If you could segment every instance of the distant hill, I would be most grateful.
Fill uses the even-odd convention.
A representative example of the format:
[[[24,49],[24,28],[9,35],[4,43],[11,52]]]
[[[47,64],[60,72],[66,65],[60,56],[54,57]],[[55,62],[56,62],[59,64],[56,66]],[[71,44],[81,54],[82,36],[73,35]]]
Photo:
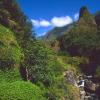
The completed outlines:
[[[62,35],[66,32],[66,33],[70,31],[74,25],[76,23],[72,23],[72,24],[67,25],[63,27],[55,27],[51,30],[46,33],[47,34],[39,38],[42,38],[44,40],[54,40]]]
[[[86,27],[90,27],[91,30],[91,26],[94,30],[94,27],[98,27],[96,26],[100,27],[100,11],[99,11],[96,13],[92,15],[90,14],[87,8],[83,7],[80,9],[79,21],[78,19],[78,21],[71,24],[67,25],[63,27],[55,27],[46,33],[46,35],[39,37],[39,39],[46,40],[55,40],[59,37],[70,32],[73,27],[76,26],[79,28],[80,27],[83,25],[86,30]]]

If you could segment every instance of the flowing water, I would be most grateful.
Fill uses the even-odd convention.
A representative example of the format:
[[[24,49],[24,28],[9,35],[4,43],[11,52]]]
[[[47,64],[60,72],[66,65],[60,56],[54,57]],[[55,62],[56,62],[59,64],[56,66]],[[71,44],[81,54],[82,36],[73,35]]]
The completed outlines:
[[[77,82],[80,92],[80,94],[81,100],[100,100],[96,94],[95,92],[96,90],[97,85],[94,83],[93,83],[92,79],[94,78],[90,75],[91,76],[82,75],[84,76],[79,76],[78,78],[78,82]]]
[[[66,81],[75,86],[79,89],[80,97],[81,99],[79,100],[100,100],[100,97],[96,94],[96,90],[98,86],[96,82],[95,84],[93,81],[93,76],[91,75],[89,76],[85,75],[81,75],[76,78],[75,77],[72,71],[66,71],[65,73],[64,71],[64,76],[66,80]]]

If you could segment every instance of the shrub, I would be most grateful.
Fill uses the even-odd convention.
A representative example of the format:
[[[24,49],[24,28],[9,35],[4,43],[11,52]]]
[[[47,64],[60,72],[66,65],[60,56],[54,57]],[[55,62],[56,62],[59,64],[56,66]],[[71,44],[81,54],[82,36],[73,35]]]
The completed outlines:
[[[12,83],[10,82],[14,82],[17,81],[22,80],[20,75],[19,70],[18,68],[13,68],[15,69],[6,70],[4,71],[0,70],[0,83],[8,82]]]
[[[15,81],[17,82],[9,83],[0,84],[0,100],[45,100],[45,98],[41,95],[43,95],[39,87],[33,84],[27,82],[19,81]]]
[[[27,46],[26,48],[25,55],[27,58],[26,57],[25,62],[23,66],[26,66],[28,69],[29,79],[34,83],[42,82],[44,85],[49,86],[52,82],[53,84],[54,77],[55,77],[60,74],[61,74],[62,70],[62,66],[61,65],[57,60],[56,54],[45,45],[45,44],[38,41],[30,41]]]
[[[78,88],[77,88],[74,86],[70,84],[66,84],[65,86],[66,92],[66,98],[65,96],[66,100],[68,99],[69,100],[80,100],[80,97]]]
[[[8,29],[1,25],[0,26],[0,68],[4,69],[5,68],[9,67],[13,67],[18,64],[20,63],[22,55],[21,49],[18,44],[14,35],[14,33],[13,33]]]

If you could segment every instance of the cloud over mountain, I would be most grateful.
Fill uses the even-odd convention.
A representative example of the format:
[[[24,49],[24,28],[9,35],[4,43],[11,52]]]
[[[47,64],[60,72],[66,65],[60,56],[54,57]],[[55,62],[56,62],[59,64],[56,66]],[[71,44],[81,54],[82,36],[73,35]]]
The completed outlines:
[[[43,19],[44,20],[38,20],[32,19],[31,21],[35,27],[47,27],[51,25],[52,24],[48,21]]]
[[[53,26],[58,27],[62,27],[69,24],[73,22],[73,19],[71,17],[67,16],[64,16],[60,17],[56,17],[52,18],[51,22]]]
[[[37,20],[33,19],[31,19],[32,22],[35,27],[50,27],[48,26],[55,27],[62,27],[66,25],[70,24],[74,21],[73,20],[70,16],[63,16],[59,17],[54,17],[50,19],[52,20],[49,21],[44,19],[40,20],[35,19]]]

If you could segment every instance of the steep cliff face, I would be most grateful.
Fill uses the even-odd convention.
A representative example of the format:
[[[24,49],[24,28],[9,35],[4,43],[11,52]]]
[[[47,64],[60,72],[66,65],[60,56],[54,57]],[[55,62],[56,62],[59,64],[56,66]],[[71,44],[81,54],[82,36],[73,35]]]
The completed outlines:
[[[98,28],[99,22],[98,25],[96,20],[95,22],[95,18],[93,18],[91,14],[88,11],[86,7],[82,7],[80,10],[80,16],[78,21],[74,27],[73,27],[69,33],[64,35],[58,39],[60,43],[60,47],[62,51],[66,51],[67,52],[72,56],[84,56],[88,58],[89,60],[89,62],[87,63],[80,64],[80,67],[85,74],[93,74],[93,76],[96,72],[96,69],[98,65],[100,65],[99,61],[100,59],[100,35],[97,33],[99,32]],[[98,20],[100,19],[98,18],[97,18]]]
[[[95,28],[97,25],[96,25],[95,19],[93,18],[93,16],[89,13],[88,9],[86,7],[83,7],[80,9],[79,20],[78,20],[78,24],[80,24],[80,25],[86,25],[87,27],[90,27],[91,26]],[[87,25],[88,25],[88,26]]]
[[[94,18],[92,16],[89,12],[87,8],[86,7],[82,7],[80,10],[79,19],[75,27],[71,30],[73,34],[74,33],[75,34],[76,32],[76,36],[78,34],[86,34],[91,33],[89,34],[94,33],[98,32],[97,31],[97,25]]]
[[[68,34],[66,34],[59,38],[62,43],[61,42],[61,47],[66,49],[68,49],[66,48],[71,46],[74,50],[75,53],[77,55],[78,52],[75,52],[76,51],[78,51],[75,49],[79,49],[80,46],[85,47],[85,46],[89,46],[92,42],[92,44],[96,41],[95,39],[97,38],[94,38],[98,35],[96,35],[98,30],[97,31],[97,26],[95,20],[89,13],[87,9],[88,8],[83,7],[80,9],[80,13],[79,17],[80,16],[78,21],[73,28],[72,28]]]

